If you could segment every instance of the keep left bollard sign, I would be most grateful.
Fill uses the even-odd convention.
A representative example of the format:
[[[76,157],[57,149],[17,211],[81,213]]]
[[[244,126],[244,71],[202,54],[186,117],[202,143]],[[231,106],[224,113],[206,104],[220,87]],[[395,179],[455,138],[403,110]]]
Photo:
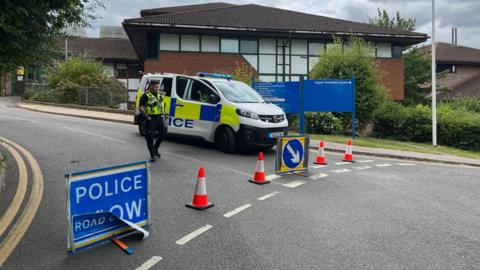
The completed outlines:
[[[137,231],[141,232],[144,238],[148,237],[149,217],[149,180],[148,165],[146,161],[87,171],[67,173],[67,212],[69,228],[68,239],[68,251],[74,253],[112,239]]]
[[[277,152],[275,161],[275,173],[297,173],[302,172],[307,173],[308,169],[308,160],[309,138],[306,136],[285,136],[277,138]]]

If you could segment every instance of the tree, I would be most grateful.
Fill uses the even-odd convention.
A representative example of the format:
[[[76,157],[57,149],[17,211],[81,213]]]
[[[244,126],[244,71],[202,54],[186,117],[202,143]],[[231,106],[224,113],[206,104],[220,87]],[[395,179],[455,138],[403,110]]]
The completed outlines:
[[[371,56],[373,48],[369,47],[361,38],[350,38],[348,45],[344,45],[342,39],[336,38],[333,45],[324,53],[321,54],[319,60],[310,73],[310,78],[315,79],[323,78],[326,79],[349,79],[354,75],[356,78],[356,113],[360,130],[370,122],[375,109],[387,99],[387,90],[379,82],[381,74],[374,60]],[[343,117],[344,123],[348,123],[348,117]]]
[[[403,55],[404,63],[404,82],[405,96],[404,103],[412,105],[420,103],[425,103],[427,100],[426,95],[431,92],[431,88],[425,86],[431,79],[431,62],[415,48],[409,51]]]
[[[414,48],[413,49],[406,45],[403,49],[408,51],[403,55],[404,65],[404,80],[405,97],[404,102],[407,104],[411,104],[424,103],[426,100],[425,96],[430,91],[430,87],[421,87],[430,81],[431,65],[430,61],[427,59]],[[369,18],[369,23],[391,29],[395,29],[405,31],[414,31],[416,27],[416,20],[411,18],[402,18],[399,12],[396,12],[395,18],[391,18],[385,9],[381,10],[377,9],[378,14],[376,18]]]
[[[87,26],[89,21],[95,17],[93,12],[95,8],[101,5],[99,0],[67,0],[63,1],[51,0],[42,0],[22,1],[4,0],[0,5],[0,73],[8,72],[20,66],[24,66],[29,65],[46,58],[55,51],[56,40],[63,35],[61,30],[70,25],[83,26]]]
[[[386,28],[399,30],[406,31],[415,31],[416,19],[408,18],[406,19],[401,17],[399,12],[397,10],[395,17],[392,19],[385,9],[381,11],[379,7],[377,10],[377,18],[369,18],[368,23],[371,24],[381,26]]]

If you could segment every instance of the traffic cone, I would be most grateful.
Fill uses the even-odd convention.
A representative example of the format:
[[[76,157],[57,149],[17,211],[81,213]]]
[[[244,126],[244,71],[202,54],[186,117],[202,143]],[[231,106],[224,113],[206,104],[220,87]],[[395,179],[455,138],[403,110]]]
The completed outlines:
[[[265,179],[264,165],[264,161],[263,152],[260,152],[258,156],[258,158],[254,175],[253,179],[249,179],[250,182],[261,185],[270,183],[271,182]]]
[[[203,167],[199,167],[198,177],[192,203],[190,204],[186,204],[186,207],[192,208],[198,210],[204,210],[206,209],[214,206],[214,204],[209,202],[208,201],[207,191],[206,188],[205,171]]]
[[[322,141],[320,141],[319,150],[318,148],[318,153],[314,162],[314,164],[325,165],[327,165],[327,161],[325,157],[324,142]]]
[[[353,158],[352,149],[352,141],[350,140],[348,140],[346,149],[343,160],[341,161],[350,162],[354,162]]]

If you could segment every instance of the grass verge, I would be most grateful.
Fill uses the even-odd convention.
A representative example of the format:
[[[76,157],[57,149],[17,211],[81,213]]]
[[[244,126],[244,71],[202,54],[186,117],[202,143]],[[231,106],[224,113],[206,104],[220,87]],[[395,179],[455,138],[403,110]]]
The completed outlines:
[[[443,154],[453,155],[467,158],[480,159],[480,152],[464,150],[446,146],[439,146],[435,147],[430,144],[425,143],[421,143],[401,141],[386,139],[373,138],[369,137],[358,137],[353,141],[355,146],[359,146],[390,149],[416,152],[442,155]],[[350,136],[328,135],[323,135],[311,134],[309,138],[331,142],[342,143],[346,143],[347,140],[352,138]]]

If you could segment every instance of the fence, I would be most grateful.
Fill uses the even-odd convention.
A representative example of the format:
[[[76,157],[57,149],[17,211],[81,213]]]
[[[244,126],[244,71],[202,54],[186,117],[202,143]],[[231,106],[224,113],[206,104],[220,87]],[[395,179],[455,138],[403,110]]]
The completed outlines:
[[[119,91],[119,89],[113,89],[93,87],[76,87],[66,88],[50,87],[43,82],[26,82],[25,93],[25,99],[35,101],[40,101],[64,104],[72,104],[90,106],[101,106],[106,107],[126,109],[128,97],[126,91]]]

